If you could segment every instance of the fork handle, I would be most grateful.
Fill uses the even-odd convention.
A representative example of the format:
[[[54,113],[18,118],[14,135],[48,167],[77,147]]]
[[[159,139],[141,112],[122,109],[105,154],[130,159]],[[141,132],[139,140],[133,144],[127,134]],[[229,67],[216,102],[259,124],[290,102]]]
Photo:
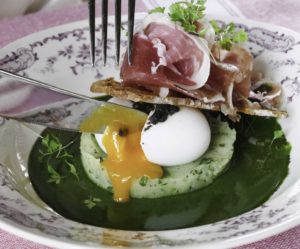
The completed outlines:
[[[134,27],[134,23],[135,7],[135,0],[128,0],[128,61],[130,66],[132,64],[132,60],[133,44]]]

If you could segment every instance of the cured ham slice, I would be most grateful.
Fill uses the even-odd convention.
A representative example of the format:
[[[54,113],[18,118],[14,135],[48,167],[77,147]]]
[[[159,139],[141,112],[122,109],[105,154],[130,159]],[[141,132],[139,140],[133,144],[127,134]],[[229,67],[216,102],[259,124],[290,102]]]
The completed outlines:
[[[195,38],[188,34],[180,27],[171,22],[167,22],[165,18],[150,23],[149,18],[145,20],[141,31],[135,34],[133,41],[133,60],[130,66],[125,59],[121,69],[121,74],[124,86],[137,86],[152,90],[155,88],[167,88],[171,90],[188,96],[195,97],[190,91],[197,89],[204,85],[208,79],[210,67],[210,62],[206,41],[200,38]]]
[[[198,35],[186,33],[179,24],[171,22],[167,14],[151,14],[144,19],[133,40],[133,55],[132,66],[125,59],[121,68],[121,75],[123,87],[131,90],[138,89],[143,93],[147,92],[163,99],[172,98],[178,99],[182,98],[189,99],[188,104],[198,102],[197,106],[205,109],[220,110],[234,120],[238,120],[238,112],[245,112],[242,110],[262,109],[277,110],[282,94],[281,87],[270,84],[266,87],[264,82],[255,85],[252,80],[253,57],[247,49],[235,45],[228,51],[220,48],[219,44],[214,42],[215,34],[209,22],[205,20],[196,21],[197,33],[204,29],[206,33],[202,39]]]
[[[170,21],[165,15],[157,14],[147,16],[141,26],[140,30],[135,35],[133,41],[133,60],[132,65],[129,65],[127,60],[124,60],[121,70],[121,75],[124,86],[134,86],[149,90],[157,95],[162,96],[161,89],[168,89],[162,95],[167,96],[170,91],[171,96],[178,94],[201,100],[206,103],[224,102],[231,109],[233,109],[233,103],[240,95],[248,99],[251,85],[252,57],[250,53],[244,49],[235,46],[231,51],[220,54],[218,49],[215,46],[210,52],[212,33],[210,36],[208,42],[200,37],[196,37],[187,33],[179,26]],[[220,62],[234,65],[238,68],[238,72],[229,72],[215,65],[210,63],[210,53]],[[209,22],[203,22],[203,25],[197,24],[199,29],[206,27],[208,29]]]

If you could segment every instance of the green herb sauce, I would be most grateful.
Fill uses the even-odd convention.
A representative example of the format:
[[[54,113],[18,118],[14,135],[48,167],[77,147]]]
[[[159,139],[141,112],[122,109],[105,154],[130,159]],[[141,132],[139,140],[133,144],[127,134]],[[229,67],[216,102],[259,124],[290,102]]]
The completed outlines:
[[[213,183],[205,188],[198,191],[182,195],[157,199],[132,199],[127,203],[114,203],[111,193],[96,186],[87,176],[81,164],[81,158],[79,150],[80,134],[47,129],[41,134],[45,138],[48,134],[48,139],[39,139],[35,144],[29,157],[29,176],[36,191],[43,200],[58,213],[67,218],[84,223],[103,227],[130,230],[162,230],[183,228],[202,225],[226,219],[241,214],[257,207],[263,203],[273,194],[283,181],[288,172],[289,156],[291,148],[284,136],[279,125],[275,119],[269,118],[243,116],[241,122],[234,125],[237,132],[237,138],[234,155],[226,171]]]

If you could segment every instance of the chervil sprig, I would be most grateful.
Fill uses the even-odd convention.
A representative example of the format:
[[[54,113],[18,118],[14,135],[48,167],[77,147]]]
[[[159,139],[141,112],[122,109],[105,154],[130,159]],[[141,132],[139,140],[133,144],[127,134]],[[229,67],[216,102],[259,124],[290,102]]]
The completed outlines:
[[[57,137],[53,135],[49,136],[49,134],[42,138],[42,140],[43,150],[40,150],[40,154],[43,156],[46,156],[55,155],[56,158],[70,158],[72,157],[65,149],[71,145],[74,141],[64,146],[59,140],[58,137]]]
[[[205,16],[205,0],[193,0],[189,1],[180,1],[172,4],[169,9],[170,13],[169,13],[171,20],[175,22],[179,22],[186,32],[195,32],[197,31],[197,27],[195,23],[197,21],[201,19]]]
[[[94,208],[97,204],[102,202],[102,200],[101,199],[90,196],[89,198],[83,201],[84,205],[89,209],[90,209]]]
[[[184,29],[187,32],[198,35],[201,37],[205,36],[207,29],[202,29],[199,33],[197,30],[197,21],[201,20],[205,16],[205,12],[206,8],[205,6],[206,0],[191,0],[189,1],[179,1],[172,4],[169,8],[169,15],[171,20],[180,24]],[[210,22],[216,33],[216,41],[222,49],[230,50],[235,43],[241,43],[247,41],[248,37],[247,33],[243,30],[237,30],[233,22],[224,27],[220,27],[216,21],[212,21]],[[157,7],[148,13],[165,13],[165,7]]]
[[[49,178],[48,182],[51,183],[55,183],[56,185],[60,184],[60,183],[63,178],[53,167],[50,163],[49,165],[48,163],[47,168],[49,176]]]
[[[158,13],[164,13],[165,11],[165,7],[157,7],[149,11],[149,14]]]
[[[47,161],[47,168],[49,176],[48,182],[58,184],[67,176],[62,176],[60,173],[64,167],[68,172],[79,180],[79,177],[75,165],[72,163],[73,155],[69,154],[66,149],[76,141],[72,141],[66,145],[63,145],[59,139],[59,138],[54,135],[47,134],[46,136],[42,137],[42,149],[39,150],[40,155],[39,159],[40,161],[45,160]],[[60,163],[56,166],[52,165],[53,160]]]
[[[232,48],[233,44],[245,42],[248,40],[248,34],[243,30],[236,30],[235,24],[234,23],[230,23],[225,27],[223,28],[219,26],[217,22],[213,20],[214,21],[210,21],[210,23],[214,29],[216,34],[216,41],[220,46],[220,47],[224,49],[229,50]]]

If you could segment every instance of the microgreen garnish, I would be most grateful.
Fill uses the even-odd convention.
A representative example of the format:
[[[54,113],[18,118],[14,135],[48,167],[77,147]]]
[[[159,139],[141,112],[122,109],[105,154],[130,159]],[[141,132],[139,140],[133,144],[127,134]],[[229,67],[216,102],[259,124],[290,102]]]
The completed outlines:
[[[42,138],[42,142],[43,148],[45,150],[40,150],[40,154],[41,152],[42,156],[46,156],[55,155],[56,158],[72,158],[72,154],[71,156],[65,149],[71,145],[74,141],[73,141],[66,145],[62,145],[58,138],[56,136],[47,134],[46,136]]]
[[[99,198],[97,198],[90,196],[89,199],[84,200],[83,202],[87,208],[91,209],[95,207],[97,204],[98,203],[102,202],[103,201]]]
[[[48,170],[49,175],[49,179],[48,182],[51,183],[60,184],[61,181],[63,177],[55,170],[51,164],[48,164],[47,168]]]
[[[66,160],[65,161],[66,165],[70,166],[69,167],[69,172],[77,178],[78,181],[79,179],[79,177],[76,169],[74,165]]]
[[[165,11],[165,7],[157,7],[149,11],[149,14],[158,13],[164,13]]]
[[[169,13],[171,20],[175,22],[179,22],[182,27],[183,27],[185,31],[190,32],[197,32],[196,20],[197,21],[201,19],[205,16],[205,0],[192,0],[190,1],[181,1],[174,3],[170,6],[170,13]]]
[[[229,50],[232,48],[233,44],[238,43],[246,42],[248,39],[248,34],[243,30],[236,30],[235,24],[234,23],[230,23],[226,26],[224,28],[220,27],[216,21],[212,20],[210,23],[214,29],[216,34],[216,40],[220,47],[224,49]]]
[[[205,37],[207,29],[201,29],[199,32],[197,29],[197,21],[201,20],[205,16],[205,12],[206,8],[205,6],[206,0],[192,0],[188,1],[179,1],[172,4],[169,8],[169,14],[171,21],[179,23],[183,27],[185,31],[200,37]],[[216,35],[216,41],[222,49],[230,50],[235,43],[241,43],[247,41],[248,37],[247,33],[243,30],[237,30],[233,22],[229,24],[223,28],[219,26],[217,22],[213,20],[210,22],[215,31]],[[149,14],[156,13],[165,13],[165,7],[157,7],[149,12]]]
[[[39,151],[41,155],[39,158],[40,161],[47,160],[47,168],[49,176],[48,182],[51,183],[60,184],[61,180],[66,176],[61,176],[60,171],[65,167],[69,173],[75,176],[79,181],[79,177],[75,166],[70,160],[74,157],[65,150],[75,142],[73,141],[65,145],[60,142],[59,138],[52,134],[51,135],[47,134],[46,136],[42,137],[42,147]],[[51,162],[54,159],[59,162],[58,165],[60,166],[53,166]]]

